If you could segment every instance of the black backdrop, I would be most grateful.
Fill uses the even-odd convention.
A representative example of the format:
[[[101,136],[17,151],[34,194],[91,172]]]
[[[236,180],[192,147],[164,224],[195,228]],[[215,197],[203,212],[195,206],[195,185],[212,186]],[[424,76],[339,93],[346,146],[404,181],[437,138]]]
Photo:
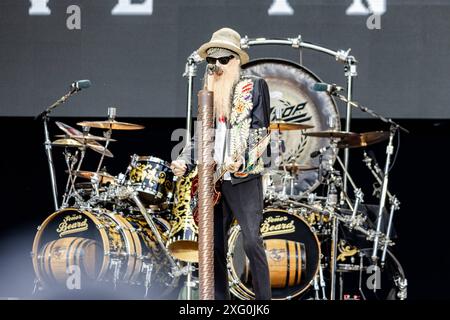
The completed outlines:
[[[409,282],[408,293],[410,299],[437,299],[450,298],[448,290],[450,278],[446,271],[450,266],[450,259],[447,253],[449,216],[446,204],[449,176],[444,153],[450,127],[450,121],[398,120],[412,132],[408,135],[402,134],[399,154],[390,176],[390,190],[397,195],[402,205],[396,216],[395,223],[398,239],[394,251],[404,268]],[[53,205],[47,164],[42,143],[43,139],[42,124],[30,118],[0,118],[0,135],[2,139],[2,155],[1,159],[2,179],[0,190],[2,202],[0,234],[0,297],[29,297],[33,286],[33,272],[29,255],[36,228],[52,211]],[[106,160],[105,165],[113,175],[126,170],[130,154],[153,155],[169,161],[171,149],[176,143],[169,141],[172,129],[183,126],[185,119],[145,119],[131,119],[123,118],[124,121],[132,121],[146,125],[146,130],[131,132],[116,132],[114,137],[119,140],[110,147],[116,158]],[[373,180],[361,160],[361,150],[355,149],[351,152],[351,171],[356,183],[362,187],[367,203],[371,202],[372,185]],[[355,131],[366,131],[384,128],[378,121],[362,120],[354,120],[353,126]],[[60,191],[64,183],[64,164],[60,151],[55,150],[55,161]],[[87,158],[85,169],[94,169],[99,158],[97,154],[90,152]],[[380,144],[372,146],[382,166],[383,162],[385,144]],[[69,118],[54,118],[74,126],[81,119]],[[52,133],[59,133],[53,123],[50,127]]]

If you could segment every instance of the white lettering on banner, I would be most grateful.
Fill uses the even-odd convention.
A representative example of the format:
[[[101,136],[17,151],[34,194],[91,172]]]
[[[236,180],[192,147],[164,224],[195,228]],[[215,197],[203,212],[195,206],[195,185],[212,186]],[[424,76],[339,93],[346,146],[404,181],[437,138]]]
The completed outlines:
[[[76,30],[74,29],[80,30],[81,28],[81,10],[79,6],[75,5],[72,5],[67,8],[66,13],[68,14],[72,14],[67,18],[66,23],[66,25],[69,30]]]
[[[144,0],[140,3],[132,3],[136,0],[117,0],[117,4],[113,8],[111,12],[112,15],[122,15],[126,16],[139,15],[152,15],[153,11],[153,0]],[[346,15],[352,16],[357,15],[383,15],[386,11],[386,4],[387,0],[353,0],[349,7],[346,10]],[[295,12],[288,0],[272,0],[272,3],[268,10],[268,16],[281,15],[293,15]],[[48,6],[49,0],[30,0],[31,6],[29,9],[29,15],[50,15],[51,11]],[[314,0],[300,0],[305,4],[312,4]]]
[[[380,16],[386,12],[386,0],[365,0],[365,3],[367,3],[367,5],[363,4],[363,0],[353,0],[352,4],[347,8],[346,13],[348,15],[367,15],[371,14]]]
[[[29,9],[29,15],[49,15],[51,14],[51,10],[49,9],[47,5],[49,1],[50,0],[30,0],[31,4],[30,8]]]
[[[152,15],[153,9],[153,0],[146,0],[142,3],[132,3],[132,0],[118,0],[118,2],[116,6],[111,11],[112,15]]]
[[[271,15],[291,15],[295,14],[293,9],[288,2],[288,0],[273,0],[272,4],[268,10],[268,14]]]

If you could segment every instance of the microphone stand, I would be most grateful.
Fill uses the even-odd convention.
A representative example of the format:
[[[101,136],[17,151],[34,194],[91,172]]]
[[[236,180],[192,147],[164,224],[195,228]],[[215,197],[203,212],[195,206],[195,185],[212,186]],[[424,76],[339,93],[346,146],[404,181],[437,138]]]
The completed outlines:
[[[45,141],[44,144],[47,157],[48,161],[52,190],[54,205],[56,212],[59,208],[58,203],[58,194],[56,181],[56,177],[52,155],[52,147],[51,142],[49,137],[48,124],[50,119],[49,115],[53,109],[67,101],[69,97],[81,90],[82,89],[73,86],[68,93],[67,93],[51,105],[34,118],[37,119],[41,118],[43,120]]]
[[[55,210],[56,212],[59,208],[58,203],[58,194],[54,164],[52,156],[52,147],[51,142],[49,137],[48,124],[50,118],[49,116],[52,110],[61,104],[65,103],[69,97],[78,91],[75,88],[70,90],[67,94],[64,95],[45,110],[38,115],[35,119],[41,118],[43,120],[45,141],[44,144],[45,148],[45,152],[47,157],[49,169],[52,189],[53,199]]]
[[[193,87],[193,82],[194,78],[197,74],[197,64],[204,60],[198,55],[197,51],[194,51],[187,59],[185,68],[185,72],[183,73],[183,77],[188,77],[187,104],[186,131],[186,143],[191,143],[192,119],[192,109]]]
[[[345,97],[341,95],[336,92],[331,92],[331,94],[337,97],[341,100],[352,106],[357,108],[364,112],[368,113],[372,116],[381,120],[386,123],[390,123],[390,133],[388,145],[386,147],[386,160],[384,169],[384,173],[382,182],[378,215],[377,220],[377,229],[376,229],[371,258],[374,265],[376,266],[378,261],[378,246],[380,239],[381,231],[382,215],[386,200],[388,183],[389,169],[392,155],[394,150],[393,141],[394,136],[398,129],[402,130],[407,133],[409,133],[409,131],[395,122],[391,119],[388,119],[378,114],[372,110],[366,107],[362,106],[355,102],[349,100]]]

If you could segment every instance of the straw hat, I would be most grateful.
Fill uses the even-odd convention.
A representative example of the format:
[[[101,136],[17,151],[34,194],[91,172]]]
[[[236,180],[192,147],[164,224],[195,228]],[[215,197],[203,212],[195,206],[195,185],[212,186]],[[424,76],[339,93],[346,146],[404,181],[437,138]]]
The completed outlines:
[[[224,48],[234,52],[239,55],[240,60],[242,65],[249,61],[249,57],[247,53],[243,50],[241,48],[240,42],[241,38],[239,34],[235,30],[228,28],[223,28],[213,33],[210,41],[202,45],[197,51],[200,57],[205,58],[208,56],[207,49],[214,48]]]

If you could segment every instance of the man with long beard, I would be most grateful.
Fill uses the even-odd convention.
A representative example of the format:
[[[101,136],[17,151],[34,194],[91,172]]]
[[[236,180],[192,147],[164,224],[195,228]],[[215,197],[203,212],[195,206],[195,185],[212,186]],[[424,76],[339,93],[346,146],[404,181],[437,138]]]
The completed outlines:
[[[226,264],[227,242],[227,232],[234,216],[241,227],[244,249],[249,261],[255,295],[258,300],[271,300],[271,293],[269,269],[260,230],[263,208],[263,198],[261,173],[264,168],[263,159],[250,150],[266,136],[269,123],[270,101],[267,83],[261,78],[241,75],[241,64],[249,62],[249,56],[240,48],[240,35],[232,29],[222,28],[214,33],[210,41],[198,48],[198,54],[207,61],[209,71],[204,83],[209,90],[213,91],[215,126],[214,159],[218,165],[225,164],[227,171],[221,184],[221,201],[214,209],[214,257],[215,299],[230,299]],[[195,159],[193,153],[194,144],[190,143],[170,166],[176,176],[183,176],[187,169],[187,164],[192,165]]]

